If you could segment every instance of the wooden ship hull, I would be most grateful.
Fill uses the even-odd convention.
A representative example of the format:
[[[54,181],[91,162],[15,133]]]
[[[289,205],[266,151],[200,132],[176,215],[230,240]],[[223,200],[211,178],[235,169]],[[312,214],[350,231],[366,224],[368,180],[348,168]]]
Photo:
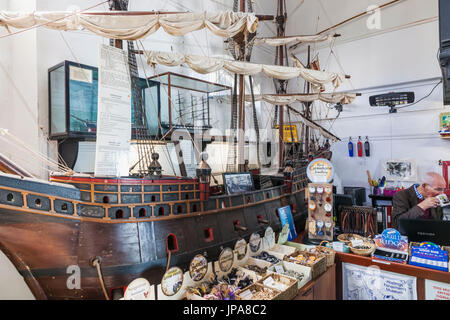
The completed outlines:
[[[99,275],[92,263],[95,258],[99,259],[104,283],[111,297],[113,290],[123,290],[133,280],[139,277],[147,278],[152,284],[159,284],[166,267],[169,249],[171,253],[170,266],[176,265],[186,269],[191,259],[198,253],[205,254],[210,261],[216,260],[222,248],[233,247],[236,241],[241,238],[248,240],[252,233],[264,231],[269,225],[276,230],[282,229],[276,208],[291,205],[298,230],[303,230],[305,218],[304,189],[306,185],[305,170],[296,170],[293,176],[292,183],[242,194],[211,197],[206,201],[200,201],[198,181],[194,179],[160,178],[156,180],[130,178],[106,179],[80,177],[54,176],[51,183],[8,175],[0,175],[0,249],[6,254],[22,276],[37,299],[104,299]],[[73,271],[69,266],[79,266],[81,281],[79,289],[69,289],[68,282]]]

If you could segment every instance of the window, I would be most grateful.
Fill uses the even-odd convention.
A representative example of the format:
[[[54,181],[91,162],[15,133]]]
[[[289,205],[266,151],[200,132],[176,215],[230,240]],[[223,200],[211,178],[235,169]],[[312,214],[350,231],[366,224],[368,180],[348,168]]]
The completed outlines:
[[[173,234],[169,234],[166,240],[166,243],[167,251],[169,251],[172,253],[178,251],[178,244],[176,236]]]
[[[141,208],[139,211],[139,217],[145,217],[146,216],[146,212],[145,208]]]
[[[183,213],[183,206],[182,205],[178,205],[177,208],[177,213]]]
[[[42,203],[41,199],[37,198],[35,201],[35,205],[38,207],[42,207]]]
[[[11,193],[10,192],[7,196],[7,201],[10,202],[14,202],[14,195]]]
[[[103,203],[109,203],[109,197],[108,196],[104,196],[103,199]]]
[[[164,207],[159,207],[158,212],[158,216],[164,216]]]
[[[210,242],[214,240],[213,233],[213,232],[212,228],[207,228],[205,229],[204,230],[204,234],[205,242]]]
[[[192,212],[197,212],[198,211],[197,204],[194,204],[192,207]]]
[[[116,219],[123,219],[124,215],[124,213],[122,209],[120,209],[116,211],[115,215]]]

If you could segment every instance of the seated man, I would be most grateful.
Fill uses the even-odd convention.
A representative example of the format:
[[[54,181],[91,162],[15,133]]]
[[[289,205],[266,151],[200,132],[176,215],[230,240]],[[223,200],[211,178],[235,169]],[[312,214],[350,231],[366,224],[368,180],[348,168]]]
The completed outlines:
[[[416,184],[407,189],[398,192],[394,195],[393,200],[392,223],[392,227],[398,229],[400,219],[429,219],[442,220],[443,214],[443,210],[439,205],[439,201],[436,196],[445,192],[446,186],[445,178],[436,173],[430,172],[425,174],[421,184]]]

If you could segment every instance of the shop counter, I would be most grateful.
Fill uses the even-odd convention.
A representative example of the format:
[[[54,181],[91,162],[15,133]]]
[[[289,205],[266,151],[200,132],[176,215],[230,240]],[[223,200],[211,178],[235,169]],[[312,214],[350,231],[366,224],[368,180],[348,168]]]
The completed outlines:
[[[419,267],[407,264],[403,264],[369,257],[365,257],[346,253],[336,252],[336,296],[338,300],[343,300],[343,279],[343,265],[345,263],[365,267],[375,266],[381,270],[400,275],[403,275],[415,278],[415,289],[417,291],[412,293],[416,295],[418,300],[432,299],[436,298],[446,298],[450,299],[450,272],[437,271],[432,269]],[[428,288],[428,292],[426,295],[426,285]]]
[[[326,269],[328,270],[316,279],[311,281],[299,290],[298,294],[294,300],[336,300],[336,263],[334,265]]]

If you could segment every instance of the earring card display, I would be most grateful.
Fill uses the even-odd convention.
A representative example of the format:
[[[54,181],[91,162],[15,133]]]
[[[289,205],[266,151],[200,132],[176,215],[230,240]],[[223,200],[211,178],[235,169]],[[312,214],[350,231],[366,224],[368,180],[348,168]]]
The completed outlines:
[[[333,188],[332,184],[322,183],[309,183],[305,193],[308,200],[308,216],[306,228],[308,231],[308,239],[333,241],[333,236],[334,223],[333,220],[333,197],[332,192]]]

